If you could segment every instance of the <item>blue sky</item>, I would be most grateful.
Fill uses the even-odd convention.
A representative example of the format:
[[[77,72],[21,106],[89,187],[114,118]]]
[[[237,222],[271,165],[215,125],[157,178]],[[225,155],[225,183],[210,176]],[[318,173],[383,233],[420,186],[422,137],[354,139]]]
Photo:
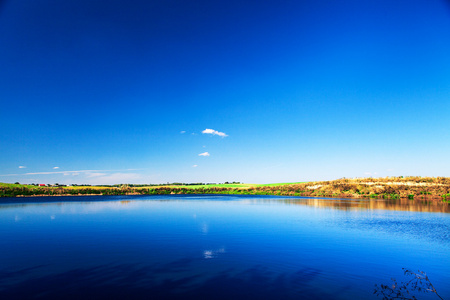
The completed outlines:
[[[248,183],[291,182],[370,176],[450,176],[450,2],[441,0],[405,1],[135,1],[112,0],[41,1],[8,0],[0,2],[0,182],[90,184],[241,181]]]

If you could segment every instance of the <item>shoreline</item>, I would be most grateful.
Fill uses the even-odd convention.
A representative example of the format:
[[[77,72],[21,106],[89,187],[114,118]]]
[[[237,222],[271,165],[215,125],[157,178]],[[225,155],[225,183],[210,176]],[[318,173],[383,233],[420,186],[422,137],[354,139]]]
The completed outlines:
[[[384,178],[367,178],[341,179],[329,181],[322,181],[287,184],[265,185],[217,186],[206,187],[202,186],[178,186],[174,185],[162,186],[132,186],[127,185],[115,186],[109,186],[43,187],[24,185],[0,184],[0,197],[29,197],[76,196],[123,195],[157,195],[180,194],[217,194],[286,196],[340,198],[366,199],[397,199],[420,200],[439,201],[450,203],[450,178],[446,177],[388,177]]]
[[[114,193],[107,194],[99,193],[85,193],[71,194],[67,193],[57,194],[35,194],[27,195],[23,194],[12,196],[4,196],[0,198],[25,198],[48,197],[72,197],[95,196],[121,196],[154,195],[231,195],[266,196],[289,197],[300,197],[313,199],[316,198],[343,199],[373,200],[420,200],[437,201],[446,203],[450,203],[450,202],[441,196],[435,195],[422,195],[418,197],[414,197],[413,199],[406,197],[392,197],[389,195],[378,195],[382,197],[365,197],[358,194],[348,194],[326,195],[322,194],[314,195],[308,195],[293,193],[252,193],[229,191],[213,192],[203,191],[199,193],[195,192],[195,191],[187,193],[181,191],[177,192],[172,191],[169,193],[165,192],[157,193],[143,193],[135,192],[114,194]]]

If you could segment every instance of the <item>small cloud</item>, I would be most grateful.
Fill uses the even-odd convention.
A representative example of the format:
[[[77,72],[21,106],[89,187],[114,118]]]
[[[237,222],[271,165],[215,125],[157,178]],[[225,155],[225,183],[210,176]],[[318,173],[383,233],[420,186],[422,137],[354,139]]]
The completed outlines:
[[[228,135],[222,132],[217,131],[212,129],[206,129],[201,132],[204,134],[208,134],[217,135],[223,137],[227,137]]]
[[[363,174],[368,175],[372,175],[372,173],[370,172],[366,172]]]
[[[59,169],[59,167],[53,167],[53,169]]]
[[[181,131],[180,134],[182,134],[186,133],[186,131]]]
[[[209,152],[203,152],[205,153],[200,153],[199,156],[204,156],[205,157],[210,156]]]
[[[199,166],[198,165],[194,165],[191,167],[195,168]]]
[[[26,168],[26,166],[19,166],[20,169],[22,169]]]
[[[196,135],[196,133],[191,133],[191,135]]]

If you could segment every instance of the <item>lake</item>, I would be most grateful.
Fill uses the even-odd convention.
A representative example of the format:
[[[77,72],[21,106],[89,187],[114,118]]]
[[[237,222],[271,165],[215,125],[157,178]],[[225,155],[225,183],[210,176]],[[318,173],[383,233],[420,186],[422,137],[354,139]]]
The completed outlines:
[[[450,300],[450,204],[413,200],[386,200],[318,199],[295,197],[213,195],[168,195],[164,196],[110,196],[8,198],[0,199],[0,299],[382,299],[373,294],[375,284],[390,284],[392,276],[401,282],[407,280],[401,268],[425,271],[441,296]],[[418,299],[438,299],[436,295],[421,293]]]

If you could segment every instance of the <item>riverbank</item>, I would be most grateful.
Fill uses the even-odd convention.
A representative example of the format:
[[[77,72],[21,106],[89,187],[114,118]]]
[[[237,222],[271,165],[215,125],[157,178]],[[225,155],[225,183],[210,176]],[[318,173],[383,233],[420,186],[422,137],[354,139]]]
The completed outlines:
[[[248,185],[228,187],[224,186],[199,187],[193,186],[182,186],[132,187],[125,185],[118,187],[81,186],[77,187],[39,187],[28,185],[20,185],[4,184],[0,185],[0,197],[22,197],[45,196],[72,196],[95,195],[153,195],[176,194],[229,194],[297,196],[343,198],[373,198],[396,199],[417,199],[438,200],[450,203],[450,178],[446,177],[386,177],[384,178],[369,178],[341,179],[330,181],[308,182],[302,183],[271,185]]]

